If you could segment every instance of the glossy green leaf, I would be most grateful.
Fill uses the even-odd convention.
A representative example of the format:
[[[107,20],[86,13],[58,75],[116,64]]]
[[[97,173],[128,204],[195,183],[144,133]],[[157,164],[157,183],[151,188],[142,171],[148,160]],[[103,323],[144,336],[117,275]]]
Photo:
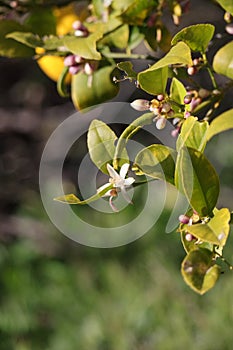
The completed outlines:
[[[187,92],[184,85],[183,85],[181,81],[173,77],[172,80],[170,88],[170,98],[177,103],[183,105],[184,103],[184,98],[187,94]]]
[[[60,196],[53,199],[56,201],[57,201],[68,204],[75,205],[73,204],[84,205],[90,203],[99,199],[100,198],[108,191],[114,186],[110,185],[109,186],[100,191],[97,192],[97,193],[85,200],[80,200],[77,196],[73,194],[69,194],[62,196]]]
[[[49,34],[56,35],[56,19],[51,8],[42,8],[37,7],[35,10],[30,11],[30,12],[27,16],[26,20],[24,21],[24,25],[26,25],[29,31],[40,36],[49,35]]]
[[[6,38],[8,38],[16,40],[16,41],[25,45],[32,48],[41,47],[43,46],[43,40],[36,34],[35,34],[28,32],[12,32],[7,35]]]
[[[207,140],[209,140],[214,136],[222,132],[229,130],[233,128],[233,109],[231,109],[221,114],[216,118],[212,121],[209,127],[207,134]]]
[[[153,94],[161,94],[165,93],[167,83],[168,73],[168,67],[163,67],[163,68],[152,70],[146,70],[138,74],[138,81],[141,89],[142,89],[148,93]]]
[[[176,145],[178,153],[183,146],[189,147],[195,149],[201,152],[203,152],[206,145],[208,129],[209,125],[207,121],[199,122],[197,118],[192,116],[191,116],[185,120],[182,126],[180,135],[179,136],[177,140],[177,144]]]
[[[111,163],[114,157],[115,151],[115,144],[117,137],[111,128],[103,122],[99,120],[93,120],[90,125],[88,132],[87,141],[90,157],[94,164],[104,173],[108,174],[107,167],[107,163]],[[128,156],[126,150],[124,150],[121,155],[121,159],[119,161],[120,166],[127,162],[128,162]]]
[[[110,66],[105,67],[101,68],[94,72],[92,77],[86,75],[85,73],[81,72],[77,74],[72,77],[71,90],[72,101],[77,109],[79,110],[102,103],[116,96],[119,90],[119,86],[112,81],[112,74],[114,67]]]
[[[215,211],[215,213],[214,217],[210,219],[210,221],[204,224],[196,224],[189,226],[186,227],[188,232],[190,233],[201,240],[207,242],[220,246],[224,246],[228,237],[230,228],[229,224],[230,220],[230,213],[228,209],[226,208],[222,208],[222,209]]]
[[[136,0],[122,13],[121,17],[124,22],[133,25],[138,24],[136,25],[141,25],[143,24],[145,19],[151,11],[154,5],[155,5],[155,1],[153,0]]]
[[[175,175],[175,183],[177,188],[185,195],[193,209],[197,211],[200,216],[206,216],[211,215],[217,201],[219,193],[219,179],[217,174],[215,170],[205,155],[198,151],[194,149],[185,147],[181,149],[178,153]]]
[[[209,249],[200,248],[189,252],[185,258],[182,263],[181,270],[184,280],[193,290],[201,295],[205,293],[213,287],[217,281],[220,274],[220,268],[217,264],[213,265],[212,257],[213,259],[213,253],[208,250]]]
[[[184,42],[189,46],[192,51],[198,51],[204,53],[206,50],[211,39],[212,39],[214,32],[214,26],[210,24],[195,24],[197,25],[193,25],[186,27],[180,31],[173,37],[172,41],[172,45],[174,45],[178,43],[179,42]]]
[[[154,144],[141,150],[137,155],[135,159],[134,164],[133,170],[136,171],[136,175],[147,175],[153,178],[165,180],[173,184],[174,184],[175,161],[176,155],[176,151],[166,146],[158,144]]]
[[[225,11],[231,13],[229,14],[233,15],[233,4],[232,0],[216,0],[222,7]]]
[[[214,245],[210,243],[201,241],[197,243],[197,239],[192,239],[194,240],[188,241],[186,238],[186,236],[188,232],[183,230],[181,233],[181,241],[186,252],[187,253],[188,253],[192,250],[202,248],[208,249],[211,251],[213,251]]]
[[[0,23],[0,55],[12,58],[15,57],[29,57],[34,55],[34,51],[35,50],[30,47],[26,46],[19,42],[13,39],[7,38],[6,39],[6,35],[8,35],[13,32],[17,31],[24,32],[26,31],[26,28],[19,23],[12,20],[1,20]]]
[[[231,41],[218,50],[214,57],[213,62],[213,67],[216,73],[221,74],[229,78],[233,79],[233,41]]]
[[[132,122],[123,132],[119,138],[116,148],[113,161],[113,165],[115,169],[117,169],[119,165],[119,160],[122,156],[122,152],[123,152],[129,139],[140,130],[143,126],[152,124],[154,118],[154,114],[152,113],[145,113]]]
[[[132,65],[131,61],[125,61],[118,63],[117,66],[120,70],[125,72],[127,76],[127,78],[131,80],[134,79],[136,80],[137,78],[137,74],[133,69],[133,63]]]
[[[96,50],[97,41],[102,38],[103,34],[99,31],[96,32],[91,34],[87,37],[86,38],[78,37],[72,35],[68,35],[63,38],[64,45],[66,46],[69,51],[86,59],[95,60],[100,60],[101,58],[101,54]]]

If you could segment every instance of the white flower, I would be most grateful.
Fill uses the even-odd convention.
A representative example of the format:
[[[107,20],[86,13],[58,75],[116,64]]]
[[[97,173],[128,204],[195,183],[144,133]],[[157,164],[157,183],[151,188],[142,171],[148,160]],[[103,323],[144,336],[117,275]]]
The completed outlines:
[[[106,192],[103,196],[104,197],[109,196],[109,203],[113,211],[118,211],[118,210],[113,203],[113,198],[117,196],[118,192],[122,192],[122,194],[124,198],[128,203],[132,203],[126,192],[126,188],[131,186],[135,180],[133,177],[130,177],[126,178],[129,168],[130,164],[126,163],[124,164],[123,164],[120,170],[119,175],[116,171],[110,164],[107,164],[107,169],[110,176],[109,181],[109,182],[100,187],[97,191],[98,192],[99,192],[106,188],[110,186],[111,184],[113,188]]]

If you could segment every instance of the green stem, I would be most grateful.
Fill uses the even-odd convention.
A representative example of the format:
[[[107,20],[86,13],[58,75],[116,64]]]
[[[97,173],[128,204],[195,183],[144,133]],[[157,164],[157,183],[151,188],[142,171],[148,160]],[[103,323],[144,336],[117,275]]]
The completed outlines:
[[[202,54],[203,60],[205,65],[211,80],[212,84],[215,90],[216,89],[218,88],[213,72],[210,66],[205,53]]]
[[[124,149],[128,140],[129,139],[140,130],[143,126],[152,124],[153,120],[155,116],[154,113],[146,113],[141,116],[135,120],[124,130],[120,137],[119,137],[114,156],[113,161],[113,168],[118,169],[119,162],[122,152]]]

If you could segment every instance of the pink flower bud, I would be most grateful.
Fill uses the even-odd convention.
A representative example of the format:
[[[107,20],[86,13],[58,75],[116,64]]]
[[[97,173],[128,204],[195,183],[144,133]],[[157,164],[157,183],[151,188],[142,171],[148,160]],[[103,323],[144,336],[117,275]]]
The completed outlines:
[[[226,25],[225,29],[228,34],[233,35],[233,23],[229,23],[231,24]]]
[[[191,116],[191,113],[187,111],[184,113],[184,118],[187,118]]]
[[[192,76],[192,75],[196,74],[197,70],[197,68],[193,66],[189,67],[188,66],[187,71],[188,75]]]
[[[148,100],[142,99],[137,99],[135,100],[130,104],[132,108],[133,108],[138,111],[144,111],[149,110],[150,106],[150,104]]]
[[[82,68],[80,66],[76,65],[77,66],[70,66],[69,69],[69,73],[72,75],[74,75],[78,73]]]
[[[69,56],[65,57],[64,61],[64,65],[68,67],[71,66],[72,66],[76,64],[76,56],[74,55],[67,55]]]
[[[184,99],[184,104],[190,104],[192,100],[193,96],[190,94],[189,94],[185,96]]]
[[[182,214],[182,215],[179,216],[179,221],[184,224],[188,224],[190,219],[188,216]]]
[[[158,96],[157,94],[157,100],[159,101],[163,101],[164,99],[164,95],[163,94],[159,94]]]
[[[171,131],[171,136],[175,138],[178,136],[180,128],[177,128]]]
[[[194,238],[192,234],[188,233],[185,235],[185,237],[186,241],[191,242]]]
[[[93,65],[91,65],[88,61],[86,64],[85,62],[84,68],[84,72],[88,75],[92,75],[94,71],[94,69]]]

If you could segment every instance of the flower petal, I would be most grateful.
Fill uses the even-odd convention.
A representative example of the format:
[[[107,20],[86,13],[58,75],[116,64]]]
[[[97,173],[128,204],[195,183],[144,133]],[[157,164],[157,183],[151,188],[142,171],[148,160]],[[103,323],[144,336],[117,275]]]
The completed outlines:
[[[136,180],[132,177],[130,177],[124,180],[124,186],[126,186],[127,187],[132,185],[135,181]]]
[[[129,169],[130,164],[128,163],[124,163],[121,168],[120,170],[120,174],[119,172],[121,178],[125,179],[126,176]]]
[[[112,179],[118,179],[120,176],[119,175],[113,167],[108,163],[107,164],[107,169],[109,174]]]
[[[115,205],[114,206],[113,199],[115,197],[111,196],[110,195],[109,204],[111,208],[114,212],[118,212],[119,211]]]
[[[132,202],[125,189],[125,187],[122,187],[121,190],[123,197],[128,203],[132,204]]]

